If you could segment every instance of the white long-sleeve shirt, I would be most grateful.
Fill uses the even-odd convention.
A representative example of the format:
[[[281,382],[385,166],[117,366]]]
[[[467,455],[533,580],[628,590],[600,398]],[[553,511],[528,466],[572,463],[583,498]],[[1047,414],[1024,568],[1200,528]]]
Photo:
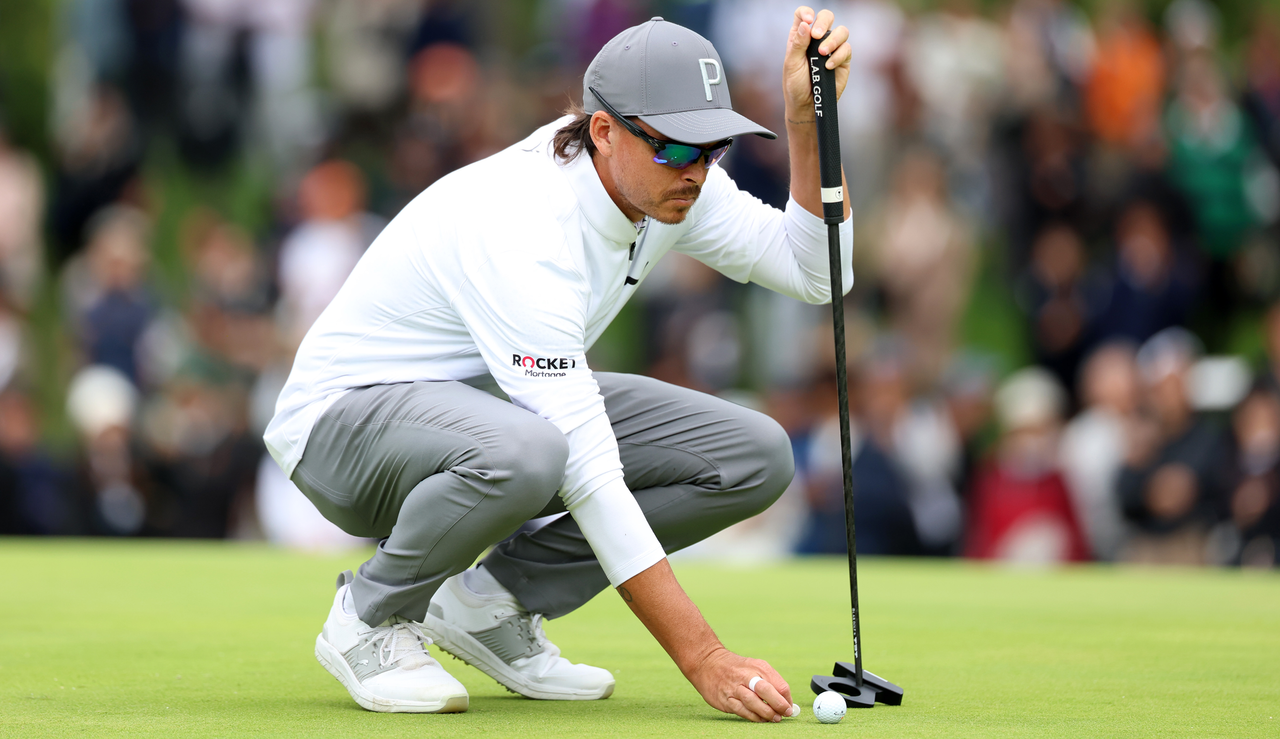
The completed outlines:
[[[321,414],[350,389],[368,385],[469,379],[490,373],[514,404],[553,422],[567,438],[569,454],[560,494],[615,587],[666,556],[625,483],[615,437],[585,355],[633,293],[652,266],[670,249],[690,255],[739,282],[754,282],[809,303],[830,301],[826,225],[791,200],[784,213],[739,190],[720,167],[711,167],[700,196],[682,223],[671,225],[650,220],[639,230],[610,199],[587,153],[562,166],[551,152],[551,138],[568,117],[542,127],[518,144],[442,178],[414,199],[382,232],[305,337],[264,438],[272,456],[290,477],[302,457],[310,431]],[[841,227],[844,286],[852,284],[852,226],[848,220]]]

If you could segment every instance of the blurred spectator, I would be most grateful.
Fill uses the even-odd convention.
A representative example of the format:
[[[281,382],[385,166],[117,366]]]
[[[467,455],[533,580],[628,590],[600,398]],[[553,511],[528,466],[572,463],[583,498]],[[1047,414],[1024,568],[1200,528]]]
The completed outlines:
[[[1037,363],[1051,371],[1064,387],[1075,381],[1081,361],[1099,330],[1107,298],[1106,282],[1089,271],[1084,246],[1078,233],[1069,225],[1058,223],[1047,226],[1033,241],[1030,263],[1018,286],[1016,297],[1028,320],[1029,332]]]
[[[1203,0],[1175,0],[1165,8],[1164,19],[1167,37],[1172,47],[1172,55],[1176,61],[1188,54],[1203,51],[1213,51],[1217,48],[1220,23],[1220,14],[1215,6]]]
[[[143,144],[124,98],[116,88],[100,84],[90,87],[85,96],[66,101],[56,120],[59,160],[50,209],[50,223],[57,247],[54,253],[56,265],[77,251],[83,242],[86,224],[103,208],[120,200],[136,177],[143,153]]]
[[[192,279],[192,297],[187,316],[190,327],[202,349],[212,357],[238,370],[245,378],[263,371],[276,357],[279,347],[271,312],[271,298],[267,271],[248,234],[208,211],[197,211],[187,220],[183,243],[188,271]]]
[[[1280,397],[1269,389],[1259,388],[1250,393],[1235,410],[1232,419],[1230,451],[1226,456],[1224,517],[1231,528],[1233,544],[1226,553],[1225,561],[1251,566],[1271,568],[1277,564],[1277,546],[1280,542]]]
[[[171,110],[179,46],[184,20],[178,0],[69,0],[63,4],[62,24],[65,35],[56,75],[62,92],[68,92],[87,81],[110,83],[125,91],[133,114],[148,132],[154,132],[166,122]]]
[[[852,0],[835,9],[850,33],[851,60],[849,78],[839,104],[841,155],[849,188],[849,197],[855,215],[863,215],[882,191],[896,146],[894,125],[898,106],[895,91],[895,75],[899,75],[901,47],[907,27],[907,17],[897,5],[881,0]],[[781,51],[779,47],[776,69],[781,69]],[[755,77],[762,84],[773,77]],[[736,41],[721,46],[736,46]]]
[[[128,0],[68,0],[62,4],[61,28],[64,45],[59,51],[57,86],[63,91],[85,79],[120,83],[126,78],[133,59],[134,41],[129,27]]]
[[[208,210],[198,210],[193,212],[184,225],[183,247],[186,264],[193,283],[192,291],[198,299],[225,306],[237,306],[244,310],[263,311],[269,304],[268,286],[261,262],[256,253],[250,236],[241,229]]]
[[[1272,9],[1259,7],[1252,28],[1252,34],[1247,51],[1244,87],[1244,109],[1251,120],[1261,142],[1270,157],[1273,166],[1280,167],[1280,15]]]
[[[726,277],[692,258],[679,254],[668,254],[648,277],[638,297],[643,307],[646,331],[645,341],[647,373],[664,381],[713,393],[733,386],[737,380],[743,356],[738,320],[731,308],[730,296],[734,286]]]
[[[164,501],[153,495],[147,471],[139,456],[132,429],[139,400],[137,390],[127,377],[112,367],[89,366],[81,370],[72,380],[67,397],[67,412],[81,440],[81,454],[77,462],[73,492],[79,520],[77,528],[80,533],[120,536],[158,533],[166,528]]]
[[[1206,533],[1218,504],[1217,463],[1223,453],[1221,434],[1208,419],[1196,415],[1191,405],[1188,384],[1189,372],[1201,351],[1199,341],[1185,330],[1174,328],[1159,333],[1142,346],[1137,356],[1143,399],[1142,415],[1131,424],[1125,445],[1127,456],[1117,484],[1123,513],[1135,530],[1122,556],[1128,561],[1148,563],[1197,564],[1204,562]]]
[[[922,133],[945,153],[956,181],[955,198],[972,216],[987,212],[988,183],[986,179],[985,154],[995,104],[1005,83],[1005,38],[995,24],[978,15],[971,0],[948,0],[937,11],[918,16],[907,36],[903,52],[905,71],[922,103],[921,117]]]
[[[905,479],[908,505],[921,551],[927,554],[948,554],[957,541],[961,526],[960,502],[951,482],[961,462],[960,442],[944,403],[930,393],[917,395],[912,378],[912,348],[894,336],[888,336],[875,342],[862,360],[859,371],[857,393],[860,417],[868,435],[876,440],[877,448],[888,455]]]
[[[19,316],[10,309],[0,293],[0,389],[6,387],[15,376],[19,374],[27,360],[24,348],[23,325]]]
[[[994,454],[977,474],[971,494],[965,546],[966,556],[981,559],[997,559],[1020,564],[1041,564],[1088,559],[1088,548],[1068,490],[1058,467],[1059,437],[1066,396],[1053,376],[1041,369],[1031,368],[1017,372],[1002,383],[995,396],[996,413],[1003,435]]]
[[[515,94],[507,85],[507,78],[496,70],[480,86],[480,67],[473,51],[465,45],[452,41],[439,41],[423,47],[409,62],[409,109],[394,138],[394,145],[388,153],[389,180],[395,193],[382,212],[395,213],[440,176],[495,152],[516,139],[510,128],[513,116],[504,101]]]
[[[198,168],[215,168],[224,165],[238,153],[247,134],[252,102],[252,92],[248,69],[247,35],[206,18],[197,6],[182,37],[177,75],[180,81],[175,92],[176,132],[180,151],[188,163]]]
[[[951,479],[953,487],[959,494],[966,495],[972,478],[991,441],[994,430],[992,426],[992,403],[996,376],[993,362],[990,357],[967,352],[954,360],[942,379],[942,393],[946,412],[959,444],[959,460],[952,470]]]
[[[323,143],[318,95],[311,85],[311,24],[315,0],[181,0],[191,19],[184,36],[180,110],[188,133],[204,150],[194,149],[197,162],[219,163],[234,152],[241,119],[251,111],[256,119],[263,143],[282,179],[290,184],[303,162]]]
[[[746,136],[735,140],[729,154],[724,161],[724,166],[740,189],[750,193],[762,201],[779,209],[785,208],[790,195],[790,164],[787,148],[783,142],[770,140],[755,136]],[[734,84],[732,98],[735,110],[775,131],[785,130],[785,124],[779,107],[773,99],[772,90],[765,89],[759,80],[747,78]]]
[[[15,389],[0,391],[0,533],[36,535],[70,534],[73,521],[65,495],[66,482],[62,471],[52,458],[39,444],[39,424],[37,408],[28,395]]]
[[[192,366],[168,382],[160,393],[150,398],[143,412],[141,427],[154,487],[163,493],[171,508],[167,532],[175,536],[205,538],[225,538],[236,529],[237,515],[249,513],[248,504],[262,451],[261,438],[248,432],[244,391],[229,378],[218,376],[217,365]]]
[[[1065,110],[1049,105],[1032,110],[1025,121],[1011,132],[1014,144],[1005,148],[1006,171],[1001,188],[1009,243],[1009,267],[1017,274],[1027,265],[1034,239],[1049,225],[1061,222],[1081,227],[1087,220],[1085,156],[1077,127]]]
[[[186,20],[180,0],[125,0],[126,16],[132,51],[125,89],[141,126],[151,132],[167,128],[172,122],[174,99],[180,63],[181,44]]]
[[[909,485],[905,475],[891,455],[891,430],[882,425],[868,426],[864,413],[874,389],[860,369],[851,376],[851,430],[855,524],[859,554],[908,555],[921,553],[911,511]],[[807,491],[809,502],[809,514],[796,550],[797,554],[831,554],[847,552],[841,446],[836,387],[832,373],[815,385],[815,406],[825,411],[814,429],[808,448],[809,457],[802,466],[808,469]]]
[[[643,22],[657,13],[650,12],[651,3],[646,0],[543,0],[538,3],[537,27],[540,35],[561,48],[561,52],[578,70],[579,78],[598,50],[609,40],[624,29]],[[446,6],[463,4],[449,1]],[[749,12],[750,4],[743,11]]]
[[[9,535],[23,535],[28,533],[24,516],[21,485],[17,471],[9,464],[8,460],[0,457],[0,536]]]
[[[43,260],[42,221],[44,214],[44,188],[43,175],[36,159],[26,152],[15,148],[9,142],[3,119],[0,119],[0,299],[23,311],[30,309],[40,275]],[[5,383],[0,376],[0,388]]]
[[[932,383],[942,374],[956,343],[956,329],[969,296],[976,258],[972,229],[950,203],[941,160],[921,148],[908,153],[899,164],[888,200],[869,227],[868,250],[863,256],[886,299],[889,325],[909,343],[918,372],[912,379]]]
[[[1057,103],[1073,103],[1076,90],[1084,85],[1092,69],[1097,51],[1097,43],[1088,18],[1080,8],[1064,0],[1016,0],[1010,8],[1006,27],[1008,52],[1006,76],[1011,97],[1009,102],[1017,113]]]
[[[1099,21],[1098,50],[1085,90],[1085,109],[1091,130],[1102,141],[1122,147],[1129,147],[1157,134],[1161,100],[1164,92],[1165,77],[1164,62],[1160,44],[1138,8],[1129,1],[1103,4]]]
[[[1236,306],[1235,285],[1230,275],[1233,260],[1244,245],[1247,234],[1280,214],[1280,188],[1276,184],[1276,175],[1259,149],[1249,122],[1231,98],[1226,82],[1211,55],[1200,53],[1186,57],[1179,75],[1177,95],[1169,106],[1166,121],[1170,152],[1168,167],[1172,180],[1187,196],[1198,230],[1199,244],[1210,263],[1207,300],[1217,317]]]
[[[411,36],[425,10],[423,0],[334,0],[323,10],[327,50],[325,61],[335,96],[348,113],[363,118],[387,113],[402,95],[406,86],[406,60]]]
[[[1079,395],[1084,405],[1083,410],[1066,424],[1061,441],[1061,466],[1080,521],[1083,525],[1094,559],[1111,562],[1117,556],[1124,542],[1125,528],[1120,508],[1117,480],[1127,454],[1126,430],[1137,411],[1139,389],[1134,347],[1126,343],[1104,344],[1091,354],[1081,369]]]
[[[303,220],[286,238],[280,249],[278,271],[282,305],[282,332],[287,343],[296,346],[319,315],[334,297],[357,262],[381,229],[384,222],[365,211],[365,185],[363,176],[355,166],[346,161],[334,160],[319,164],[304,177],[299,187],[298,200]]]
[[[1266,362],[1262,372],[1261,382],[1272,391],[1280,395],[1280,300],[1272,305],[1266,315],[1263,328],[1264,332],[1264,342],[1266,354]]]
[[[79,344],[86,363],[107,366],[116,369],[136,385],[139,381],[138,354],[139,342],[155,314],[154,299],[146,280],[149,261],[150,222],[145,215],[131,208],[116,206],[102,211],[89,225],[89,241],[84,258],[73,261],[64,272],[63,288],[68,305],[79,329]]]
[[[1116,261],[1109,297],[1100,322],[1099,340],[1122,339],[1140,344],[1166,328],[1186,325],[1195,292],[1187,271],[1175,252],[1165,222],[1156,207],[1144,201],[1135,201],[1127,206],[1117,222],[1115,235]]]
[[[428,46],[438,43],[452,43],[474,48],[477,42],[474,20],[479,14],[476,4],[467,0],[428,0],[417,17],[417,22],[413,28],[413,37],[409,45],[409,52],[414,53]]]

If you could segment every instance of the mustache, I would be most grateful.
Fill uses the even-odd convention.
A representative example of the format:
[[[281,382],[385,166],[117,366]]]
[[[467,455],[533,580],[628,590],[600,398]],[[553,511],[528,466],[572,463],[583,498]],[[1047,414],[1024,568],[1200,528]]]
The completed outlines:
[[[684,199],[696,199],[700,194],[700,186],[693,186],[693,187],[670,191],[666,195],[667,199],[679,198]]]

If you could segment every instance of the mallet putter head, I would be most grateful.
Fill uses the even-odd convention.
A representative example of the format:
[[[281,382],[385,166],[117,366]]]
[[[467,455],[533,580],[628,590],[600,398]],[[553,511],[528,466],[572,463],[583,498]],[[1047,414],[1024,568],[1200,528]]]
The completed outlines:
[[[875,701],[888,705],[901,705],[904,693],[903,688],[891,682],[868,671],[864,667],[863,674],[863,680],[864,686],[869,686],[876,692]],[[844,662],[836,662],[833,671],[835,677],[848,679],[852,683],[856,668],[852,663]]]
[[[876,701],[876,691],[865,682],[862,688],[857,687],[852,677],[847,678],[822,675],[814,675],[811,681],[811,688],[816,695],[828,691],[835,691],[843,697],[848,708],[873,708]]]

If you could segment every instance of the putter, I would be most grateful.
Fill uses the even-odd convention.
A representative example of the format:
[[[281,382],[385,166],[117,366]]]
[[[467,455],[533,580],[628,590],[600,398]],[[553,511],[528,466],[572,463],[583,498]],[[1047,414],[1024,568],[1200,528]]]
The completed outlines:
[[[854,663],[836,661],[832,675],[814,675],[810,686],[815,693],[834,690],[843,696],[848,707],[871,708],[877,701],[889,705],[900,705],[903,697],[902,688],[863,669],[862,662],[858,591],[850,426],[839,228],[844,219],[842,176],[834,72],[825,68],[826,57],[819,55],[818,48],[824,38],[810,41],[807,53],[813,87],[813,98],[819,148],[820,179],[824,221],[827,226],[832,293],[832,302],[842,462],[845,517],[849,565]]]

